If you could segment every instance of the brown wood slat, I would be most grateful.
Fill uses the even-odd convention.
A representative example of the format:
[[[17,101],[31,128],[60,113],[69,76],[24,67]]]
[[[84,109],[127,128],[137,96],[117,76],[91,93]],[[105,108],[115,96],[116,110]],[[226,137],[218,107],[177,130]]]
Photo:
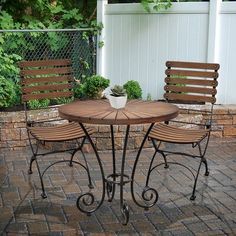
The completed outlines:
[[[105,112],[104,111],[100,111],[100,109],[98,113],[98,111],[91,113],[90,112],[90,117],[91,115],[94,120],[94,118],[97,119],[104,119],[108,116],[113,114],[115,112],[110,110]]]
[[[192,93],[207,94],[211,95],[215,95],[217,93],[216,89],[210,88],[197,87],[183,86],[166,85],[164,88],[165,91],[177,92]]]
[[[150,137],[169,142],[193,143],[201,140],[208,134],[209,130],[192,130],[175,127],[167,125],[159,124],[152,129],[152,130],[150,134]]]
[[[28,127],[28,129],[34,137],[35,137],[40,140],[51,141],[57,141],[70,140],[80,138],[85,136],[84,132],[83,131],[77,123],[71,122],[71,123],[60,125],[49,127]],[[95,131],[91,128],[87,128],[88,133],[91,134]]]
[[[185,128],[177,127],[169,125],[161,124],[161,123],[156,126],[154,127],[159,127],[154,129],[155,130],[166,129],[164,130],[174,132],[178,132],[180,131],[184,133],[186,130]],[[200,129],[188,129],[188,132],[186,133],[191,134],[202,134],[203,132],[210,131],[205,129],[204,130],[204,131]]]
[[[166,75],[173,76],[173,75],[180,76],[188,76],[195,77],[212,78],[216,78],[218,77],[218,73],[216,72],[201,71],[185,70],[179,70],[171,69],[167,69],[165,72]]]
[[[71,75],[66,75],[62,76],[55,76],[45,77],[29,78],[24,78],[21,80],[21,84],[24,85],[26,85],[36,83],[46,83],[44,82],[48,83],[57,82],[69,81],[73,81],[73,76]]]
[[[48,74],[46,75],[53,74],[68,74],[72,72],[72,71],[71,67],[56,67],[52,68],[45,68],[41,69],[25,70],[21,70],[20,75],[23,76],[33,76],[44,75]]]
[[[166,99],[171,100],[178,100],[176,101],[180,100],[184,101],[201,102],[207,102],[212,103],[212,104],[216,102],[216,98],[214,97],[203,96],[193,95],[183,94],[169,93],[165,93],[164,96]]]
[[[117,111],[112,111],[114,112],[111,112],[105,116],[104,117],[103,119],[106,120],[112,119],[116,119],[117,115]]]
[[[175,84],[181,84],[198,85],[209,86],[216,87],[218,84],[219,83],[215,80],[207,80],[203,79],[205,80],[199,79],[192,79],[176,78],[166,77],[165,80],[166,83]]]
[[[45,135],[40,135],[32,133],[32,135],[38,139],[38,140],[49,141],[62,141],[71,140],[83,137],[86,135],[82,132],[80,133],[78,132],[74,133],[76,134],[70,135],[72,134],[68,135],[63,135],[65,134],[58,136],[60,135],[56,136],[58,135],[53,136]]]
[[[140,111],[132,111],[134,110],[130,111],[128,115],[131,114],[138,117],[143,118],[148,118],[153,117],[153,113],[149,112],[151,113],[148,113]]]
[[[48,66],[46,67],[51,66],[66,66],[71,65],[71,60],[67,59],[59,59],[55,60],[46,60],[30,61],[22,61],[18,63],[19,67],[33,67]]]
[[[29,93],[44,91],[53,91],[60,90],[71,89],[73,87],[72,84],[66,83],[68,84],[54,84],[44,85],[36,86],[24,87],[23,86],[22,91],[25,95],[25,93]]]
[[[174,61],[167,61],[166,64],[167,67],[185,68],[204,69],[218,70],[220,67],[220,65],[216,63],[206,63],[194,62],[190,62]]]
[[[58,92],[42,93],[36,94],[22,95],[22,100],[25,102],[30,100],[39,99],[44,99],[48,98],[49,99],[63,97],[70,97],[74,94],[70,91],[66,92]]]
[[[35,127],[30,127],[30,129],[35,131],[36,132],[47,132],[47,133],[52,131],[55,130],[55,126],[49,126],[45,128],[46,127],[37,126],[33,126]],[[73,122],[69,122],[71,123],[61,124],[56,126],[57,130],[58,130],[62,131],[75,126],[76,123]]]
[[[148,123],[154,123],[159,121],[168,120],[174,118],[178,115],[178,108],[171,104],[164,103],[153,101],[155,102],[148,102],[144,101],[140,103],[139,109],[136,107],[138,106],[136,102],[128,102],[124,109],[115,109],[110,106],[109,101],[105,102],[101,100],[102,101],[77,101],[73,103],[64,105],[59,108],[59,115],[63,118],[74,121],[93,124],[120,125]],[[96,109],[102,114],[99,116],[96,115],[89,112]]]
[[[124,114],[123,110],[118,110],[116,118],[116,120],[126,120],[127,118],[128,117]]]

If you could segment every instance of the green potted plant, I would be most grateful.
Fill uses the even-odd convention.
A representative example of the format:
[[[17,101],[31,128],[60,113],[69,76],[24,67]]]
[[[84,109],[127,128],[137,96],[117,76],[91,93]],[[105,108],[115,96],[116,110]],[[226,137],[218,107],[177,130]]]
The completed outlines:
[[[142,97],[142,90],[138,82],[139,81],[132,80],[130,80],[126,82],[123,86],[125,89],[127,93],[128,99],[141,99]]]
[[[119,85],[115,85],[115,86],[111,88],[111,91],[109,96],[108,97],[110,104],[113,108],[119,109],[125,107],[127,100],[127,95],[126,91],[123,86]]]
[[[103,77],[99,75],[94,75],[90,77],[88,77],[86,78],[84,83],[83,84],[83,91],[86,97],[92,99],[98,99],[102,98],[102,94],[103,90],[109,86],[110,82],[110,80]]]

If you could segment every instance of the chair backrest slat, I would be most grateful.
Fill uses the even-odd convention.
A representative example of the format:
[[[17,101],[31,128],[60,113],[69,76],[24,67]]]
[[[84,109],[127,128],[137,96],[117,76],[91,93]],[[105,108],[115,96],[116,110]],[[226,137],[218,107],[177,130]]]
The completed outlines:
[[[167,69],[165,73],[167,74],[165,75],[184,76],[198,77],[203,79],[204,78],[216,78],[218,77],[218,73],[216,72],[201,71],[185,70],[168,69]]]
[[[46,75],[63,74],[70,74],[72,72],[71,68],[67,67],[59,67],[47,68],[43,67],[40,69],[36,69],[22,70],[20,73],[20,75],[25,76],[30,76],[28,77],[33,76]]]
[[[215,80],[207,80],[197,79],[193,79],[189,80],[191,79],[178,78],[166,77],[165,80],[166,83],[173,84],[177,84],[192,85],[196,85],[211,86],[216,87],[218,84],[219,83]]]
[[[166,64],[167,67],[184,68],[188,68],[201,69],[218,70],[220,66],[218,65],[220,64],[212,63],[208,63],[192,62],[175,61],[167,61]]]
[[[49,66],[47,67],[52,66],[69,66],[71,65],[71,61],[68,59],[58,59],[54,60],[45,60],[29,61],[23,61],[19,62],[19,66],[23,68],[26,67],[34,67]]]
[[[213,88],[201,87],[193,87],[187,86],[189,87],[184,86],[168,85],[167,85],[163,88],[167,91],[177,92],[184,93],[192,93],[210,95],[215,95],[217,92],[217,90]]]
[[[62,76],[58,76],[44,77],[28,78],[24,78],[21,80],[21,84],[25,86],[28,85],[32,84],[33,83],[44,84],[46,81],[46,83],[57,82],[61,82],[68,81],[72,82],[73,80],[73,76],[71,75],[64,75]]]
[[[212,104],[216,102],[216,98],[215,97],[201,96],[195,95],[191,95],[176,93],[165,93],[164,97],[168,100],[173,100],[178,102],[180,101],[193,103],[196,102],[196,103],[200,102],[206,103],[204,102],[212,103]]]
[[[35,86],[23,87],[22,90],[25,94],[31,94],[32,92],[45,91],[49,91],[47,92],[54,91],[70,89],[72,88],[72,84],[68,84],[68,83],[66,84],[53,84],[43,85]]]
[[[59,59],[57,60],[51,60],[29,61],[25,61],[19,62],[19,66],[21,70],[20,73],[21,77],[22,95],[22,101],[27,102],[31,100],[38,99],[48,99],[64,97],[73,97],[72,86],[73,78],[72,74],[71,61],[67,59]]]
[[[210,103],[214,104],[216,101],[215,96],[217,92],[216,88],[218,84],[217,80],[218,74],[219,64],[213,63],[186,62],[172,61],[167,61],[166,64],[167,68],[166,73],[167,77],[165,79],[166,84],[164,88],[166,92],[165,91],[164,97],[166,100],[181,103],[181,101],[191,103]]]

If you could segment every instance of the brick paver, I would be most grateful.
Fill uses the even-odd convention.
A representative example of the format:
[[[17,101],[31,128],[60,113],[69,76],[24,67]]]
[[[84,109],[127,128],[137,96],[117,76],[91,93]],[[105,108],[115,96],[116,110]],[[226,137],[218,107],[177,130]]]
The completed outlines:
[[[182,168],[171,165],[169,169],[164,169],[162,165],[152,173],[150,185],[158,190],[159,196],[158,203],[148,211],[144,211],[133,203],[129,190],[129,185],[125,186],[124,196],[130,208],[130,223],[126,226],[120,225],[121,214],[119,210],[119,191],[115,194],[115,199],[110,203],[105,200],[101,208],[90,216],[85,215],[76,208],[76,200],[80,193],[88,190],[87,174],[80,166],[74,165],[72,169],[66,164],[62,164],[52,167],[44,176],[46,191],[49,198],[41,199],[40,182],[33,164],[33,175],[26,174],[31,152],[28,148],[21,151],[1,151],[0,156],[0,235],[54,235],[58,236],[71,235],[169,235],[195,235],[199,236],[212,235],[236,235],[236,139],[212,139],[207,154],[209,162],[210,176],[206,178],[201,171],[197,189],[197,199],[193,202],[189,201],[192,185],[191,175]],[[153,150],[149,149],[143,152],[140,161],[135,179],[135,191],[140,194],[145,181],[148,166]],[[102,185],[100,171],[93,153],[87,154],[93,182],[95,195],[99,200],[101,196],[100,189]],[[112,167],[110,152],[101,153],[105,171],[107,174]],[[126,172],[130,172],[134,161],[135,152],[128,152]],[[46,166],[53,158],[44,157],[38,162]],[[188,157],[187,161],[190,166],[195,167],[197,160]],[[67,158],[67,154],[56,154],[57,159]],[[121,159],[121,152],[117,156],[117,163],[120,167]],[[179,161],[186,162],[183,157],[178,157]],[[79,152],[75,158],[81,160]]]

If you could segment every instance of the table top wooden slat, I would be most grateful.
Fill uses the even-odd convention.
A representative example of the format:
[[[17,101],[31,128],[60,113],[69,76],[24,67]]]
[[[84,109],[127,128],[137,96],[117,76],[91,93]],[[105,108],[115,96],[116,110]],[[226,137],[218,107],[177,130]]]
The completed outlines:
[[[175,118],[178,114],[179,109],[176,105],[160,102],[154,101],[132,100],[128,101],[125,108],[121,109],[115,109],[111,107],[108,100],[103,99],[101,100],[94,100],[76,101],[59,107],[59,115],[63,118],[73,121],[84,123],[96,124],[117,125],[139,124],[148,123],[153,123],[168,120]]]

